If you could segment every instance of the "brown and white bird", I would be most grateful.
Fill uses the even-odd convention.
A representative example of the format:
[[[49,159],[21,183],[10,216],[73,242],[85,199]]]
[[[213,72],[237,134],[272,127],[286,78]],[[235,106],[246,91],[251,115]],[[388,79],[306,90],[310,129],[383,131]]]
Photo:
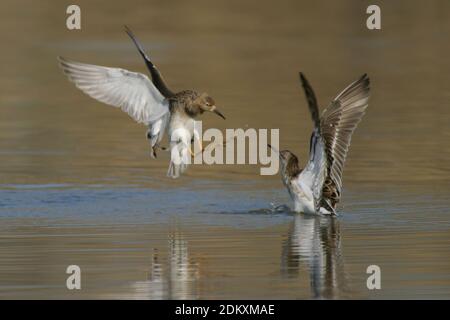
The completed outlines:
[[[294,208],[296,212],[336,215],[336,205],[340,201],[342,189],[342,174],[352,135],[355,129],[362,118],[368,105],[370,81],[366,74],[351,84],[340,93],[323,112],[320,118],[318,104],[312,88],[303,74],[300,72],[300,78],[308,103],[314,124],[314,128],[310,141],[310,152],[309,161],[304,169],[300,168],[298,157],[288,150],[279,151],[282,180],[294,202]]]
[[[225,119],[222,113],[216,108],[214,100],[206,93],[201,94],[191,90],[186,90],[175,93],[169,89],[158,69],[151,61],[134,35],[129,28],[125,27],[127,33],[133,41],[144,60],[153,80],[151,82],[146,75],[119,68],[113,68],[70,61],[58,56],[59,64],[70,81],[74,82],[77,88],[93,98],[109,105],[120,108],[136,121],[149,127],[147,135],[151,145],[151,157],[156,158],[158,148],[165,149],[159,146],[166,130],[169,136],[171,159],[167,175],[173,178],[179,177],[181,173],[185,171],[192,154],[191,143],[196,137],[201,144],[200,137],[194,127],[194,119],[206,111],[213,112]]]

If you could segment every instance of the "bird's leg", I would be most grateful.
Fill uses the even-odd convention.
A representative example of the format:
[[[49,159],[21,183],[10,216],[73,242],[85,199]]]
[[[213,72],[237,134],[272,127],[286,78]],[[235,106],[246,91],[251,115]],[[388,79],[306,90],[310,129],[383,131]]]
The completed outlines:
[[[192,157],[195,157],[195,155],[192,150],[191,146],[190,145],[186,148],[188,148],[188,150]]]
[[[226,141],[221,142],[223,143],[216,142],[213,144],[211,144],[207,145],[204,149],[201,142],[201,140],[199,140],[200,151],[203,155],[203,153],[205,150],[213,145],[214,146],[219,145],[217,144],[224,146],[222,147],[226,147]],[[195,155],[199,154],[198,153],[196,154]]]
[[[156,143],[155,145],[151,147],[151,151],[154,158],[157,158],[157,156],[156,152],[158,149],[163,151],[167,151],[168,149],[167,147],[161,146],[160,147],[159,143]]]
[[[156,147],[151,147],[151,157],[155,159],[157,158]]]
[[[157,158],[157,154],[156,152],[157,148],[157,144],[153,145],[152,146],[152,141],[151,141],[153,137],[151,133],[151,129],[148,129],[146,133],[146,137],[150,142],[151,148],[150,152],[151,157],[155,159]]]
[[[199,132],[195,129],[194,128],[192,141],[195,145],[195,141],[196,139],[198,141],[198,145],[200,149],[199,148],[200,152],[198,153],[203,153],[204,149],[202,144],[202,140],[201,140]]]
[[[156,143],[154,147],[154,148],[159,149],[163,151],[166,151],[170,148],[163,146],[162,146],[158,143]]]
[[[203,153],[204,152],[204,148],[203,148],[201,140],[198,140],[199,148],[200,148],[200,152]]]
[[[190,144],[189,142],[186,146],[186,147],[188,150],[191,156],[194,157],[195,155],[193,151],[192,150],[191,145],[193,141],[191,138]]]
[[[156,151],[159,149],[163,151],[169,150],[168,149],[168,148],[164,146],[161,146],[158,142],[151,146],[151,155],[153,158],[157,158],[157,156]],[[151,143],[151,141],[153,137],[151,133],[151,132],[150,128],[146,133],[146,137]]]

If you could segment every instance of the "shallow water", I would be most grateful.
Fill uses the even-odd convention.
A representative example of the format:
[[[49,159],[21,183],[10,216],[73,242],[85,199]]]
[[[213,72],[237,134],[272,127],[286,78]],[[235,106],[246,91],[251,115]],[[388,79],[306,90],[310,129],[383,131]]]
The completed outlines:
[[[2,0],[0,14],[0,39],[9,45],[2,48],[0,122],[0,298],[87,298],[202,299],[277,298],[450,298],[449,132],[450,64],[447,57],[450,26],[448,1],[434,1],[421,8],[416,0],[382,4],[382,31],[368,31],[365,27],[365,6],[363,2],[344,3],[285,1],[274,3],[225,1],[201,3],[196,6],[155,1],[95,2],[80,1],[84,21],[82,31],[66,31],[64,21],[65,5],[43,1],[37,6]],[[168,155],[163,153],[157,160],[150,159],[144,128],[131,122],[127,116],[85,96],[68,83],[56,65],[56,56],[145,72],[144,66],[121,27],[126,23],[133,28],[173,88],[206,90],[214,97],[228,121],[204,114],[204,127],[233,128],[280,128],[280,145],[297,153],[304,164],[312,124],[296,74],[304,70],[323,105],[360,74],[367,72],[372,80],[372,94],[367,114],[354,135],[344,175],[344,191],[338,219],[294,214],[284,207],[291,204],[278,176],[259,176],[259,165],[193,166],[179,181],[166,178]],[[66,267],[75,264],[82,268],[82,290],[66,290]],[[382,290],[367,290],[367,266],[379,265],[382,273]]]

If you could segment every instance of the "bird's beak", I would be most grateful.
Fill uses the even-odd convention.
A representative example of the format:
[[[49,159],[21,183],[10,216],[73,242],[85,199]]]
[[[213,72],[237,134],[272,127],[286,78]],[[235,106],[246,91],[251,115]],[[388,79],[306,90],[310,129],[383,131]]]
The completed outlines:
[[[276,148],[269,144],[266,145],[274,152],[278,153],[279,157],[282,159],[284,159],[284,157]]]
[[[279,153],[279,151],[277,150],[275,150],[277,149],[269,144],[266,145],[275,152]]]
[[[215,107],[217,106],[214,106],[211,108],[211,112],[213,112],[225,120],[226,119],[224,115]]]

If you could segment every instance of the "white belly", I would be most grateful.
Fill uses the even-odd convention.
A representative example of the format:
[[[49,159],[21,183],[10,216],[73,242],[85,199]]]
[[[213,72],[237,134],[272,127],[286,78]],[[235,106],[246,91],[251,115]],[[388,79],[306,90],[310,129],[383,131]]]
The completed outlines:
[[[294,210],[297,212],[309,214],[315,214],[314,203],[313,201],[302,197],[295,197],[294,202]]]
[[[171,159],[168,170],[167,175],[173,178],[178,178],[187,168],[187,167],[191,162],[191,141],[193,136],[194,126],[194,120],[190,118],[186,119],[176,114],[171,118],[169,129],[169,136],[171,155]]]
[[[291,181],[290,195],[294,202],[294,209],[296,212],[310,214],[315,214],[317,213],[315,209],[313,194],[309,187],[300,180],[301,179],[296,179]],[[319,214],[330,214],[329,211],[321,207]]]
[[[177,114],[174,114],[171,119],[169,128],[170,128],[169,132],[169,136],[171,136],[175,130],[176,131],[177,131],[181,129],[183,130],[187,130],[191,136],[193,135],[194,127],[194,119],[190,118],[181,117]]]

